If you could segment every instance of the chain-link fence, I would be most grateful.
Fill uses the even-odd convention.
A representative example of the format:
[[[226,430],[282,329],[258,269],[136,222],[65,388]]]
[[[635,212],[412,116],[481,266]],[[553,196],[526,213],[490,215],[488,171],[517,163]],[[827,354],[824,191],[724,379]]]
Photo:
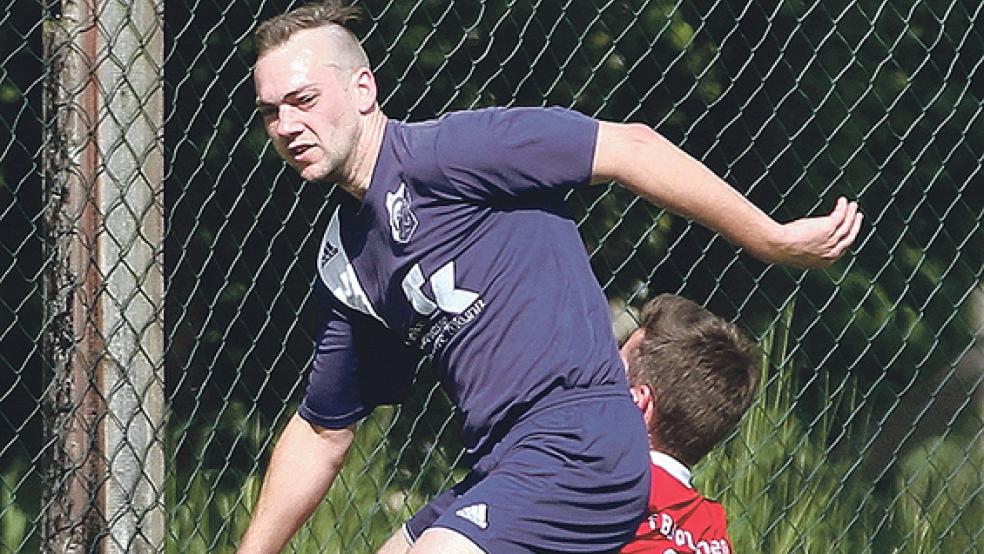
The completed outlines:
[[[984,321],[980,284],[984,268],[981,3],[972,0],[698,1],[368,1],[361,31],[380,83],[382,108],[393,118],[416,120],[478,105],[563,105],[603,119],[645,121],[718,172],[778,220],[826,211],[837,194],[859,199],[867,220],[855,251],[828,271],[802,272],[760,264],[704,230],[635,198],[614,185],[593,188],[569,198],[597,274],[623,333],[635,308],[657,291],[679,292],[738,322],[762,343],[766,384],[738,433],[695,470],[699,489],[727,505],[731,537],[740,552],[976,552],[984,550],[984,349],[976,340]],[[272,442],[298,403],[314,339],[311,288],[320,231],[339,191],[300,180],[275,158],[254,115],[252,31],[260,20],[290,8],[291,2],[42,2],[12,0],[0,16],[0,552],[85,550],[231,552],[245,528]],[[361,428],[345,470],[290,552],[371,552],[416,508],[462,475],[453,413],[426,371],[421,373],[412,398],[400,408],[381,408]]]

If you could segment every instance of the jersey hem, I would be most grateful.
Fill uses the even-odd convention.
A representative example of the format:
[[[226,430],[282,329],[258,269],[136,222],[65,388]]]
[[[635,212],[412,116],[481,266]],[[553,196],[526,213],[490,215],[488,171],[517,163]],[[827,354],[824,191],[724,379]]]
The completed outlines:
[[[330,429],[342,429],[360,421],[370,414],[371,410],[366,411],[362,409],[354,411],[344,415],[331,417],[318,414],[302,403],[299,407],[297,412],[300,417],[309,423]]]

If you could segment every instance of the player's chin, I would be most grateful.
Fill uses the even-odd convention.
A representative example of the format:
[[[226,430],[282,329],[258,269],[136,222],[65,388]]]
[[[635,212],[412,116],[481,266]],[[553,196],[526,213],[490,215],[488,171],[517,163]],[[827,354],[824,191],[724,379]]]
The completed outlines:
[[[322,181],[326,179],[329,172],[321,164],[309,163],[297,163],[296,162],[295,168],[303,179],[309,181]]]
[[[323,179],[325,171],[321,164],[305,160],[299,160],[295,158],[288,162],[301,177],[306,181],[319,181]]]

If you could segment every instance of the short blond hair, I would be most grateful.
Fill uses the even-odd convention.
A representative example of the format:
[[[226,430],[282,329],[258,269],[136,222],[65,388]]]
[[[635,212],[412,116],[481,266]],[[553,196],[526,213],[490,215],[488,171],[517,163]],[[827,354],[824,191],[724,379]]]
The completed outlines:
[[[286,43],[293,35],[304,30],[328,28],[336,32],[340,41],[339,46],[345,50],[342,56],[350,56],[352,64],[368,66],[368,59],[358,39],[347,26],[361,17],[361,12],[356,6],[343,4],[340,0],[326,0],[321,2],[307,4],[285,13],[268,19],[258,26],[254,34],[257,57],[261,57],[266,53]]]

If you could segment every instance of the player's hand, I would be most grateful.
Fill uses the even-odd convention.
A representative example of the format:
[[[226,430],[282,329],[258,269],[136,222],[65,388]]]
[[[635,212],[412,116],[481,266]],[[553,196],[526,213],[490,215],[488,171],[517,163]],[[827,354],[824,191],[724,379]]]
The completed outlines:
[[[840,196],[833,211],[826,216],[803,218],[786,223],[782,227],[779,262],[797,267],[813,269],[825,268],[831,265],[844,254],[853,243],[859,233],[863,218],[855,201],[850,201]]]

